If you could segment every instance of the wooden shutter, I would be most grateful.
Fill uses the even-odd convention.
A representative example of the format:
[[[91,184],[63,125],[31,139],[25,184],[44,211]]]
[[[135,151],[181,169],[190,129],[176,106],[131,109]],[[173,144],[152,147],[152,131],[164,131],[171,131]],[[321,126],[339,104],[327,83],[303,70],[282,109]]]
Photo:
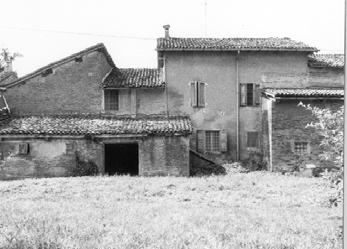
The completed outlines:
[[[240,106],[246,106],[247,102],[246,103],[247,91],[247,84],[240,84]]]
[[[197,107],[197,82],[191,82],[190,85],[191,101],[191,106],[193,107]]]
[[[260,85],[258,84],[254,84],[254,89],[253,87],[254,91],[253,95],[254,97],[254,101],[255,105],[259,105],[260,103],[261,98],[260,95]]]
[[[204,107],[205,105],[205,88],[206,84],[202,82],[198,82],[198,106],[200,107]]]
[[[226,152],[227,150],[227,131],[225,130],[221,130],[220,133],[220,151],[222,152]]]
[[[201,130],[197,130],[196,135],[196,139],[197,145],[196,145],[198,153],[199,152],[204,152],[205,150],[205,131]]]

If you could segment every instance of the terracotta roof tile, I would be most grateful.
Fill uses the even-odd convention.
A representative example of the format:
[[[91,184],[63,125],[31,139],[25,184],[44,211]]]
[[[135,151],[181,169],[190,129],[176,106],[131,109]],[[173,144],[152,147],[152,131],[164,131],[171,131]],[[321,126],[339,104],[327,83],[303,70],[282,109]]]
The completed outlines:
[[[103,87],[108,88],[108,87],[125,88],[147,88],[164,87],[165,83],[162,80],[159,69],[143,68],[113,68],[108,75],[107,74],[102,83]]]
[[[344,54],[313,54],[315,55],[310,55],[309,58],[308,65],[311,67],[319,67],[338,68],[344,68]]]
[[[1,72],[0,75],[0,86],[3,85],[10,83],[14,81],[18,78],[17,75],[17,73],[12,71],[7,71],[5,72]]]
[[[118,117],[103,117],[99,115],[56,115],[54,116],[37,116],[13,117],[5,121],[3,121],[0,127],[0,135],[16,135],[20,134],[33,135],[84,135],[88,134],[93,135],[108,135],[131,134],[154,135],[186,135],[191,133],[192,127],[190,119],[184,116],[167,117],[146,117],[140,118]]]
[[[315,48],[307,45],[301,42],[295,41],[289,38],[176,38],[172,37],[168,38],[157,38],[157,51],[194,50],[214,50],[230,51],[239,50],[252,50],[275,51],[306,51],[308,52],[319,51]]]
[[[344,90],[341,88],[333,88],[335,89],[329,88],[296,88],[265,88],[267,89],[263,89],[264,94],[273,97],[328,97],[326,98],[333,97],[344,97]]]

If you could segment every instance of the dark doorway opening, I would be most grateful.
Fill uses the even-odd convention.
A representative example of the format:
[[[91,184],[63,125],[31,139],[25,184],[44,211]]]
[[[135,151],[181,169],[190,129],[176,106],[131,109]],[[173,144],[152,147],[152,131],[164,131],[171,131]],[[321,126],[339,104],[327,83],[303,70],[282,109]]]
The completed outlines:
[[[105,144],[105,173],[112,175],[116,174],[119,175],[127,174],[134,175],[138,175],[139,172],[138,167],[138,144],[132,143],[134,144]]]

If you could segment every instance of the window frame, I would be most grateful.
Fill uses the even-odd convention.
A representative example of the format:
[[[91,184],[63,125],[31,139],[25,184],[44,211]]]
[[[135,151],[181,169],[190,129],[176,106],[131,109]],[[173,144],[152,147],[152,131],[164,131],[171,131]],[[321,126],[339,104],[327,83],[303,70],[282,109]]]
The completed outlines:
[[[201,153],[220,154],[228,151],[228,144],[227,131],[223,129],[210,129],[208,130],[196,130],[196,150]],[[214,139],[212,134],[217,132],[218,132],[218,138],[216,141],[216,136],[214,136]],[[211,143],[208,146],[207,143]],[[205,135],[207,134],[211,134],[212,135]]]
[[[259,145],[260,142],[259,135],[260,134],[259,131],[247,131],[246,136],[246,147],[249,148],[257,148],[261,147]],[[251,136],[250,136],[252,133],[253,135],[256,134],[255,139],[256,137],[255,146],[250,146],[249,140]]]
[[[310,142],[308,141],[297,140],[293,140],[292,143],[292,152],[297,155],[306,155],[310,154],[311,150],[310,146]],[[300,151],[296,151],[296,145],[297,143],[304,144],[306,144],[306,150],[301,152]]]
[[[261,100],[260,93],[260,85],[256,83],[240,83],[240,107],[256,107],[260,105],[260,98]],[[253,103],[249,103],[249,96],[251,96],[252,102]],[[252,90],[249,89],[250,85],[252,89]]]
[[[120,97],[120,93],[119,89],[104,89],[103,94],[103,98],[104,98],[103,102],[104,106],[104,111],[107,112],[115,112],[119,111],[120,104],[119,101]],[[107,98],[112,95],[109,95],[113,92],[116,92],[117,94],[116,98],[117,100],[116,108],[114,109],[109,108],[111,104]]]
[[[206,99],[206,88],[208,84],[206,82],[200,81],[192,81],[188,84],[190,87],[190,105],[194,108],[203,108],[207,106]],[[203,85],[203,90],[201,90],[201,88]],[[201,95],[201,91],[203,92]]]

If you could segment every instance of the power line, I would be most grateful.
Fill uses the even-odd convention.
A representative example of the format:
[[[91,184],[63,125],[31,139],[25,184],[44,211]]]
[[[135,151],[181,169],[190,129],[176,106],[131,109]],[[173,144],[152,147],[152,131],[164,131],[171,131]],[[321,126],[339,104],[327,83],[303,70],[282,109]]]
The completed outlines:
[[[24,31],[41,32],[52,33],[65,34],[76,35],[91,36],[106,37],[122,39],[128,39],[147,40],[156,40],[156,38],[148,37],[127,36],[123,36],[108,34],[103,34],[84,32],[78,32],[66,31],[56,30],[44,29],[30,28],[14,27],[0,26],[0,28],[15,30]]]

